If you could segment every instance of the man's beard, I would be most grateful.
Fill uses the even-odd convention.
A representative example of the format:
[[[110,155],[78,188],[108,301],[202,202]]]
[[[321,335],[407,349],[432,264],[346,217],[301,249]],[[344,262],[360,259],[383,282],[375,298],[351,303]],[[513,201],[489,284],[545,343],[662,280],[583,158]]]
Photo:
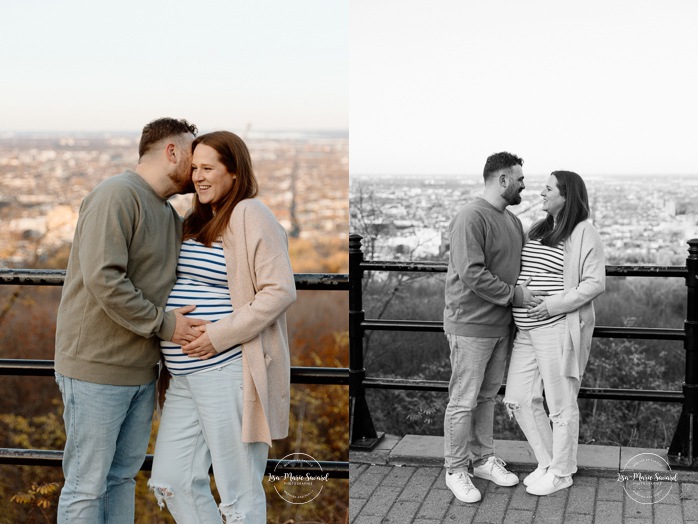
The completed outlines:
[[[188,170],[184,173],[179,173],[176,169],[168,175],[170,179],[177,187],[177,194],[187,194],[195,192],[195,187],[189,172]]]
[[[520,191],[512,188],[508,188],[503,196],[504,200],[510,205],[517,205],[521,203],[521,196]]]

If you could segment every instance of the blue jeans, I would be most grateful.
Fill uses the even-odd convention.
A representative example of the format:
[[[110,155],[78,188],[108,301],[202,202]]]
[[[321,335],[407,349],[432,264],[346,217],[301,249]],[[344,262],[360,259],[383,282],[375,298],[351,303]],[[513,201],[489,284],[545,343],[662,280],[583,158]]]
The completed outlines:
[[[165,504],[178,524],[193,523],[220,523],[223,517],[226,522],[244,522],[248,524],[266,524],[266,496],[262,485],[269,448],[265,442],[242,443],[242,413],[243,405],[242,358],[224,366],[193,374],[172,377],[167,392],[157,437],[150,485],[161,507]],[[211,464],[221,502],[219,509],[211,492],[209,472]]]
[[[452,371],[449,387],[449,399],[444,418],[444,450],[445,466],[451,473],[467,471],[470,461],[475,466],[479,466],[494,454],[493,422],[494,418],[494,400],[503,380],[510,343],[510,336],[494,338],[467,337],[446,333],[450,346]]]
[[[66,438],[63,462],[65,481],[58,503],[58,524],[90,523],[111,524],[133,523],[135,506],[135,478],[143,463],[148,445],[155,399],[155,382],[139,386],[122,386],[98,384],[75,379],[56,373],[56,381],[63,397]]]

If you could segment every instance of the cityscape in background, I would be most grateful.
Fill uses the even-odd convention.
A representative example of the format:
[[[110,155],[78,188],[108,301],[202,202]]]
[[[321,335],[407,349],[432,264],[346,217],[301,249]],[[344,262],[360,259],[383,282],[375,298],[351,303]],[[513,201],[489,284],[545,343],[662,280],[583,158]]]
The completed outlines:
[[[449,222],[462,206],[483,193],[482,175],[458,176],[377,176],[352,174],[350,178],[350,205],[351,215],[350,232],[362,235],[365,255],[376,260],[447,260]],[[688,247],[685,241],[698,237],[698,176],[639,175],[584,176],[589,195],[591,219],[603,239],[607,264],[685,265]],[[525,230],[534,222],[543,217],[541,192],[549,176],[526,176],[522,203],[508,208],[521,219]]]
[[[0,267],[43,267],[41,263],[71,244],[81,201],[102,180],[136,166],[139,135],[122,133],[24,133],[20,134],[4,133],[0,137],[0,216],[3,226],[0,230]],[[341,240],[340,248],[346,250],[349,217],[348,200],[348,136],[339,132],[257,132],[243,137],[249,147],[260,188],[259,198],[270,207],[291,238],[305,240],[317,247]],[[177,195],[171,201],[182,216],[190,206],[192,195]]]

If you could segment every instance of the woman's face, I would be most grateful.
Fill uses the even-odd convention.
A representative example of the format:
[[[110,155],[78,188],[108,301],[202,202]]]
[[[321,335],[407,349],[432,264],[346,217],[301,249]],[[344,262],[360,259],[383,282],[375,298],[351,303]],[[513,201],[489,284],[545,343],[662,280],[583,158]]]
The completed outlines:
[[[563,208],[565,203],[565,198],[561,195],[557,183],[557,178],[551,174],[544,189],[541,194],[543,198],[543,210],[554,217],[557,217],[560,212]]]
[[[218,152],[213,148],[204,144],[198,144],[193,152],[192,163],[192,181],[194,184],[196,192],[201,203],[211,205],[214,211],[230,191],[234,182],[235,176],[229,172],[223,163],[219,159]]]

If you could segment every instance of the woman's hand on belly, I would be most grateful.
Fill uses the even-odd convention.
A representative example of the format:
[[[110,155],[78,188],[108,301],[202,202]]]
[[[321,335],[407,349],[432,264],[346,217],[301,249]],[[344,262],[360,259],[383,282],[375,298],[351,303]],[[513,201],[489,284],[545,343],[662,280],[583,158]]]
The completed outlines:
[[[545,320],[551,317],[544,301],[536,306],[528,310],[528,316],[535,320]]]
[[[200,326],[197,328],[201,331],[201,335],[193,341],[182,347],[182,352],[192,358],[197,358],[201,360],[205,360],[217,355],[217,352],[213,346],[207,333],[206,332],[206,326]]]

